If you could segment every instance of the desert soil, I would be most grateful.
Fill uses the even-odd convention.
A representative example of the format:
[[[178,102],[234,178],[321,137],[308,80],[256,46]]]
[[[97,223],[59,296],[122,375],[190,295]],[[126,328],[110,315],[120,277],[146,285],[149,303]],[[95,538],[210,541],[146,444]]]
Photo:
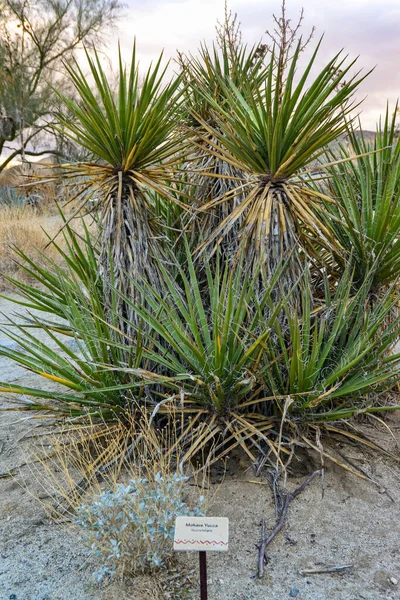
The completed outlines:
[[[215,501],[208,514],[230,517],[230,544],[228,553],[208,553],[209,600],[283,600],[294,597],[300,600],[400,600],[400,465],[380,454],[371,454],[337,440],[329,440],[329,449],[340,459],[339,452],[371,476],[378,485],[359,479],[327,461],[325,471],[324,495],[320,479],[316,479],[290,506],[285,527],[269,547],[264,579],[257,579],[257,546],[260,536],[260,520],[264,517],[268,531],[272,529],[275,520],[273,494],[263,478],[257,479],[251,470],[233,460],[229,464],[222,485],[216,478],[212,485],[217,491]],[[46,501],[44,490],[30,468],[22,467],[14,478],[0,478],[0,599],[29,600],[155,600],[164,596],[155,592],[151,582],[143,578],[129,583],[99,586],[93,574],[96,567],[87,555],[87,548],[68,528],[49,519],[41,502]],[[0,417],[0,474],[25,462],[29,439],[39,422],[26,413],[1,412]],[[368,436],[399,456],[397,443],[400,439],[400,417],[392,416],[386,422],[394,433],[395,440],[384,425],[363,423],[359,425]],[[319,465],[318,456],[306,455],[294,465],[293,474],[288,478],[287,489],[293,490]],[[34,376],[6,360],[0,359],[0,380],[34,386]],[[197,555],[179,555],[177,573],[192,572],[193,587],[183,597],[190,600],[199,598],[197,578]],[[352,568],[340,574],[299,575],[299,570],[353,564]],[[2,299],[0,307],[2,313],[11,314],[15,306]],[[11,344],[4,335],[0,333],[0,344]],[[179,593],[166,593],[164,597],[178,599]],[[0,408],[7,408],[7,402],[1,398]],[[164,587],[171,590],[166,574]]]

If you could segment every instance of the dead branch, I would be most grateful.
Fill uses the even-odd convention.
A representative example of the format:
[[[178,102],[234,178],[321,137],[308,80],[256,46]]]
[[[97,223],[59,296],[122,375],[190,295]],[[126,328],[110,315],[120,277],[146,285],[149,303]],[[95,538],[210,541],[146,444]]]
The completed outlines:
[[[283,503],[279,518],[272,533],[267,538],[263,532],[265,525],[264,518],[261,523],[262,531],[262,540],[259,547],[258,568],[258,577],[261,578],[263,577],[266,554],[266,549],[283,527],[290,502],[302,492],[317,476],[322,475],[323,469],[314,471],[298,488],[296,488],[293,492],[285,494]]]

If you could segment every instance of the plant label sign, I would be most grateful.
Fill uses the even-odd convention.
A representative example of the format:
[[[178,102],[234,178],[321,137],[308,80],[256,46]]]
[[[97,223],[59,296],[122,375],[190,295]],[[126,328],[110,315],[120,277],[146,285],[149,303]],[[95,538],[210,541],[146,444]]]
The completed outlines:
[[[176,518],[174,542],[174,551],[228,551],[229,526],[229,519],[221,517],[199,517],[181,516]]]

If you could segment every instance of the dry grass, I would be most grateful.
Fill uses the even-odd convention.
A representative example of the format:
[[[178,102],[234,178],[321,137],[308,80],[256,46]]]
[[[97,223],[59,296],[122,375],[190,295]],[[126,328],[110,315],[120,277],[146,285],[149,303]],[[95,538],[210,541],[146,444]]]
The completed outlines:
[[[31,493],[42,505],[49,516],[65,528],[65,533],[78,536],[89,547],[96,549],[95,560],[92,566],[99,567],[110,563],[109,537],[113,536],[120,540],[122,545],[116,574],[117,588],[123,579],[128,584],[134,582],[135,591],[138,586],[143,594],[140,598],[166,599],[177,600],[184,597],[193,584],[187,569],[177,566],[170,539],[162,539],[161,533],[156,533],[153,542],[128,527],[130,521],[129,510],[135,510],[144,524],[157,508],[149,494],[151,489],[158,490],[167,500],[162,505],[167,512],[174,506],[174,493],[178,492],[189,508],[201,505],[204,511],[213,502],[216,491],[210,492],[209,472],[199,472],[190,467],[182,473],[180,465],[182,454],[174,427],[161,430],[152,428],[147,416],[137,419],[129,417],[129,425],[96,423],[88,419],[85,423],[58,427],[36,438],[35,442],[28,447],[27,464],[31,475],[36,483],[36,493]],[[123,534],[118,530],[124,505],[119,503],[117,509],[111,505],[106,509],[111,514],[110,522],[116,528],[108,532],[106,522],[103,536],[82,528],[77,521],[80,506],[98,502],[103,491],[116,491],[119,484],[127,484],[135,480],[138,499],[126,506],[125,529]],[[150,555],[157,548],[164,558],[164,568],[139,566],[138,558],[146,552]],[[175,475],[180,479],[172,491],[168,484],[170,477]],[[148,503],[142,507],[142,500],[147,497]],[[106,598],[114,598],[112,592]]]
[[[59,252],[52,245],[48,246],[49,238],[56,236],[62,226],[62,222],[54,195],[47,190],[43,187],[39,206],[0,204],[0,291],[12,290],[13,285],[5,278],[9,277],[24,282],[31,282],[29,276],[21,266],[19,258],[13,248],[17,248],[29,258],[39,264],[45,262],[44,255],[59,264],[62,259]],[[94,230],[93,218],[89,217],[84,219],[89,230]],[[73,223],[76,232],[82,232],[82,226],[79,219]],[[57,239],[57,244],[63,247],[63,236],[59,235]],[[69,197],[66,190],[63,196],[64,202]]]
[[[39,212],[36,208],[29,206],[0,206],[0,290],[10,289],[10,283],[6,280],[6,276],[27,282],[28,276],[18,263],[13,247],[17,247],[21,250],[31,259],[39,262],[44,260],[40,252],[44,252],[52,258],[57,259],[57,253],[51,247],[44,249],[49,240],[44,231],[53,236],[59,229],[62,220],[57,216],[51,216],[44,212]]]
[[[89,415],[82,423],[60,425],[50,429],[47,434],[41,434],[29,448],[29,456],[27,462],[31,468],[31,473],[42,491],[50,498],[50,502],[43,503],[49,515],[56,519],[74,516],[83,499],[92,498],[106,489],[115,490],[118,483],[127,483],[132,479],[144,477],[149,481],[156,481],[156,474],[167,475],[184,475],[190,479],[191,484],[187,489],[191,505],[199,495],[203,495],[207,501],[204,505],[205,510],[213,500],[206,491],[209,487],[210,469],[197,469],[194,464],[186,464],[184,469],[182,461],[185,451],[181,448],[179,435],[174,422],[160,430],[151,426],[148,415],[143,411],[142,417],[127,415],[127,421],[112,424],[92,420]]]
[[[27,198],[28,204],[12,204],[0,201],[0,291],[8,290],[12,287],[5,277],[10,277],[25,282],[29,281],[29,276],[19,265],[13,247],[16,247],[33,260],[39,262],[43,261],[43,252],[51,258],[59,262],[60,256],[54,248],[46,246],[49,240],[46,233],[52,237],[59,231],[62,222],[59,213],[56,200],[60,201],[62,204],[68,200],[70,194],[65,185],[61,180],[57,182],[39,182],[40,178],[53,175],[54,171],[51,167],[52,159],[47,158],[37,163],[23,163],[7,169],[0,174],[0,199],[8,186],[16,195]],[[36,201],[35,205],[29,204],[29,199]],[[62,244],[61,237],[57,241]]]

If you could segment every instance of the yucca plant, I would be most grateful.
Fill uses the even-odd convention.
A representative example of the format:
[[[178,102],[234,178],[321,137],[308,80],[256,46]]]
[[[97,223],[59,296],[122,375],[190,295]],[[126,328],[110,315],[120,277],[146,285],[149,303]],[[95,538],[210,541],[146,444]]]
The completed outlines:
[[[185,119],[195,128],[202,128],[203,121],[213,121],[213,106],[202,90],[206,89],[209,94],[218,103],[224,105],[226,101],[226,85],[231,82],[245,93],[249,90],[258,89],[264,82],[267,75],[267,71],[263,63],[264,57],[259,55],[259,46],[249,48],[241,42],[234,46],[225,43],[218,47],[213,43],[211,50],[205,43],[201,45],[196,56],[192,55],[186,56],[180,54],[180,60],[182,71],[182,77],[186,84],[184,92],[185,101],[184,108],[186,112]]]
[[[98,278],[98,255],[87,232],[86,242],[79,244],[68,224],[64,231],[67,243],[65,251],[60,248],[67,266],[62,268],[48,260],[48,268],[29,263],[25,267],[42,287],[15,282],[23,297],[18,303],[28,308],[46,312],[55,316],[27,318],[7,333],[20,349],[1,348],[0,353],[41,377],[46,384],[35,388],[1,382],[0,393],[16,398],[9,408],[38,411],[47,417],[101,418],[102,423],[123,423],[146,411],[152,423],[162,427],[166,420],[172,421],[180,444],[185,446],[184,461],[202,452],[209,463],[225,455],[239,445],[253,461],[259,452],[277,458],[281,452],[289,452],[296,442],[313,444],[309,430],[341,431],[337,424],[359,413],[376,413],[396,408],[383,401],[384,395],[399,378],[400,354],[390,353],[400,334],[400,317],[385,322],[397,300],[396,287],[390,288],[376,305],[368,302],[372,274],[354,296],[353,274],[347,270],[333,293],[327,281],[324,301],[315,309],[306,271],[292,292],[300,297],[301,312],[293,311],[288,297],[276,302],[274,291],[285,266],[280,267],[261,294],[256,283],[258,272],[251,277],[242,258],[234,268],[218,260],[205,266],[208,293],[204,293],[203,274],[197,274],[187,243],[185,264],[166,269],[160,261],[161,295],[144,279],[131,281],[138,291],[135,298],[147,297],[141,303],[124,295],[121,299],[137,316],[127,327],[120,329],[119,301],[115,298],[107,315],[103,306],[101,283]],[[37,340],[36,328],[47,333],[50,345]],[[121,291],[113,287],[113,295],[120,296]]]
[[[156,412],[174,418],[184,437],[191,433],[186,459],[203,450],[212,461],[240,445],[254,461],[258,450],[276,455],[278,446],[287,446],[303,440],[309,429],[329,427],[339,431],[336,423],[360,413],[373,413],[396,408],[380,399],[399,378],[400,353],[391,353],[400,333],[400,318],[395,319],[381,331],[397,299],[396,288],[391,288],[375,307],[368,303],[371,275],[356,295],[352,295],[354,274],[347,270],[333,295],[326,280],[324,301],[315,309],[307,270],[292,292],[300,296],[301,316],[293,310],[289,297],[276,302],[274,289],[282,274],[282,266],[259,296],[256,273],[250,280],[243,259],[233,270],[228,263],[223,268],[207,266],[208,296],[201,292],[201,283],[188,253],[188,268],[180,272],[184,290],[177,292],[175,279],[164,270],[164,283],[170,293],[160,296],[146,284],[140,290],[147,295],[148,307],[131,305],[146,324],[143,354],[155,372],[164,372],[173,379],[173,390],[168,392],[168,381]],[[180,378],[180,394],[176,393],[177,377]]]
[[[330,153],[326,160],[336,159],[343,161],[331,167],[328,172],[328,193],[336,202],[325,204],[324,222],[338,241],[341,248],[340,252],[334,251],[334,262],[333,269],[344,271],[349,260],[354,264],[355,274],[354,282],[356,286],[362,286],[367,273],[373,272],[372,291],[377,293],[380,287],[388,285],[398,280],[400,273],[400,142],[397,137],[396,111],[391,118],[387,109],[385,120],[378,125],[374,140],[369,140],[364,134],[362,129],[355,130],[350,128],[347,143],[341,143],[337,154]]]
[[[279,321],[275,322],[275,326],[269,338],[274,343],[267,346],[265,359],[269,364],[264,376],[266,389],[277,398],[278,410],[282,416],[282,447],[288,449],[299,444],[308,446],[355,474],[365,478],[354,466],[336,457],[325,448],[322,435],[326,433],[343,436],[382,453],[382,448],[359,432],[353,418],[359,415],[377,415],[400,409],[396,390],[400,375],[400,354],[394,350],[400,334],[400,318],[392,318],[393,308],[398,304],[398,292],[395,285],[385,291],[378,303],[370,303],[370,297],[373,273],[367,274],[362,285],[354,295],[354,274],[347,268],[332,294],[330,290],[330,281],[325,280],[325,297],[317,308],[312,309],[313,298],[307,280],[302,287],[301,317],[285,302],[286,321],[289,331],[281,329]]]
[[[212,105],[202,91],[206,90],[216,103],[222,106],[226,104],[225,91],[231,82],[243,94],[259,89],[266,77],[266,71],[257,46],[249,48],[240,41],[235,44],[227,44],[225,39],[219,47],[214,44],[211,49],[204,44],[200,48],[196,56],[190,55],[186,57],[180,54],[184,91],[184,104],[183,123],[192,142],[192,149],[183,174],[183,181],[186,183],[189,195],[194,198],[189,226],[192,233],[191,238],[196,246],[201,242],[207,240],[209,236],[237,205],[240,201],[240,196],[234,196],[230,201],[225,197],[228,192],[238,187],[243,181],[245,177],[243,170],[232,165],[214,151],[216,143],[219,147],[219,141],[203,127],[203,122],[218,127],[213,117]],[[226,258],[235,254],[237,250],[235,231],[232,231],[221,247]],[[210,210],[198,212],[206,205],[224,197],[225,201],[221,203],[216,202]]]
[[[197,273],[187,242],[185,267],[176,265],[177,278],[162,267],[164,294],[160,294],[146,282],[134,282],[142,296],[146,296],[146,305],[136,304],[128,298],[123,299],[137,314],[145,325],[142,332],[143,355],[153,372],[168,375],[170,381],[159,387],[164,388],[155,411],[162,418],[169,417],[175,420],[181,436],[180,443],[188,442],[185,461],[198,452],[210,452],[213,457],[221,456],[219,450],[241,446],[252,457],[250,446],[260,440],[269,440],[266,434],[274,425],[275,419],[265,407],[272,398],[265,399],[263,376],[266,365],[263,358],[272,326],[281,311],[281,304],[273,302],[272,297],[280,272],[269,283],[262,295],[258,294],[254,281],[257,276],[246,276],[246,265],[241,261],[233,271],[228,261],[221,263],[219,256],[214,264],[205,263],[207,286],[202,282],[203,274]]]
[[[93,92],[87,77],[77,63],[66,65],[67,72],[77,92],[78,102],[62,97],[69,112],[69,119],[59,116],[64,132],[76,143],[87,149],[98,160],[61,166],[67,181],[83,180],[83,187],[73,200],[80,200],[78,211],[89,207],[92,200],[100,214],[101,237],[100,241],[99,276],[103,278],[105,305],[110,310],[111,296],[110,286],[114,286],[129,297],[137,293],[127,276],[144,277],[155,287],[159,286],[155,257],[163,257],[167,252],[163,240],[163,231],[158,225],[154,204],[154,193],[159,193],[175,202],[177,197],[168,195],[174,167],[183,151],[182,139],[174,133],[180,104],[179,77],[167,84],[163,83],[167,67],[161,68],[162,55],[148,70],[144,78],[140,78],[134,46],[130,68],[127,72],[119,55],[119,79],[117,92],[113,92],[96,52],[93,59],[85,52],[94,83]],[[119,308],[121,315],[126,317],[126,307],[123,303]]]
[[[214,153],[232,166],[245,172],[248,177],[244,185],[238,187],[236,193],[242,198],[238,204],[214,230],[203,243],[201,248],[216,247],[240,223],[240,244],[246,253],[249,268],[261,262],[266,277],[273,273],[284,257],[292,254],[291,282],[295,281],[300,271],[299,251],[303,250],[311,257],[316,257],[317,244],[326,248],[337,246],[337,241],[318,215],[322,194],[308,185],[309,172],[314,160],[324,152],[324,148],[346,129],[346,118],[354,107],[352,95],[363,77],[350,74],[355,62],[349,62],[339,52],[306,87],[319,50],[320,43],[296,83],[299,55],[301,47],[299,43],[284,77],[281,71],[281,61],[277,60],[273,52],[269,55],[266,82],[260,89],[246,89],[246,80],[242,81],[240,90],[234,84],[220,80],[226,100],[221,104],[204,89],[203,93],[212,108],[214,126],[199,117],[207,134],[199,135],[204,142],[211,143]],[[222,200],[218,198],[208,202],[201,210],[211,211]],[[232,192],[226,197],[231,203]]]
[[[301,317],[285,302],[286,325],[283,332],[279,321],[275,322],[271,337],[275,344],[266,346],[266,353],[269,363],[266,385],[273,394],[293,396],[293,402],[289,413],[306,422],[316,419],[322,422],[351,416],[364,409],[371,412],[382,410],[375,405],[380,403],[379,397],[399,376],[400,353],[387,353],[396,345],[400,331],[400,318],[395,319],[382,329],[398,298],[395,286],[388,290],[377,305],[370,305],[369,298],[373,273],[368,274],[358,292],[353,294],[354,276],[347,268],[332,295],[328,281],[325,286],[325,298],[316,309],[312,309],[313,299],[306,279],[302,288]]]

